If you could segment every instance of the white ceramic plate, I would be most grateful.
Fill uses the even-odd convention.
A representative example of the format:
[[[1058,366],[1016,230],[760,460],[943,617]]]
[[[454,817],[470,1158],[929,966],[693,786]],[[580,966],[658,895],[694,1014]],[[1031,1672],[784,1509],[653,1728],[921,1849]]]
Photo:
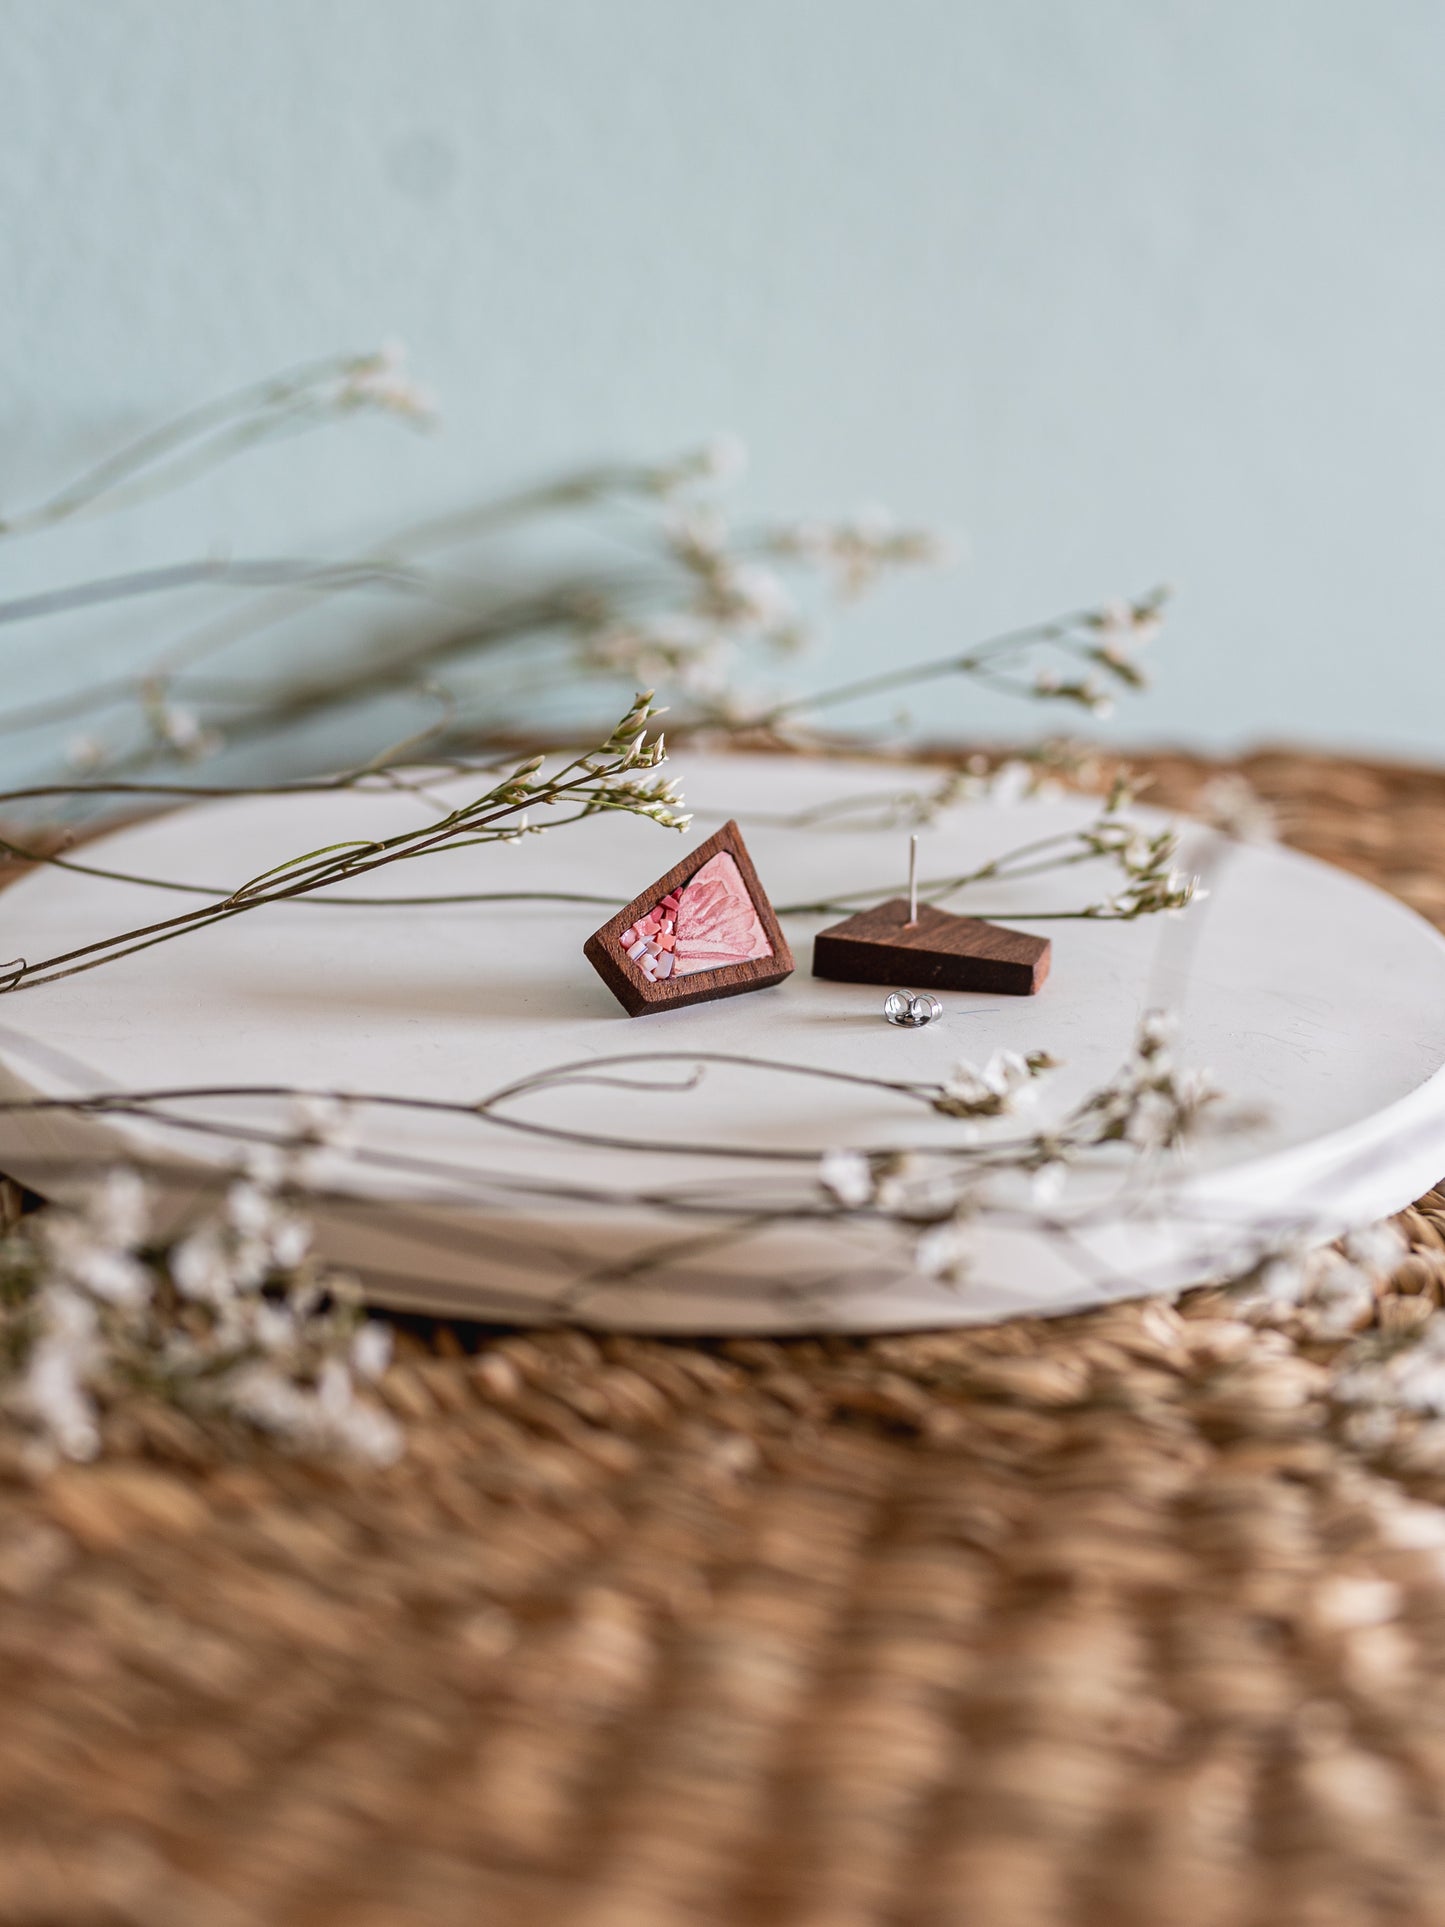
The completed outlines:
[[[677,1061],[613,1066],[606,1076],[688,1084],[672,1091],[570,1083],[510,1105],[504,1121],[368,1109],[356,1151],[333,1162],[317,1217],[320,1243],[383,1303],[510,1319],[571,1315],[602,1326],[702,1330],[872,1329],[975,1322],[1182,1285],[1227,1267],[1270,1225],[1301,1224],[1320,1235],[1401,1206],[1445,1170],[1445,943],[1417,916],[1362,882],[1290,851],[1230,848],[1206,902],[1178,921],[1036,924],[1055,944],[1051,982],[1032,1000],[946,994],[944,1020],[914,1033],[884,1024],[881,989],[817,981],[808,972],[817,916],[783,918],[800,967],[782,987],[701,1006],[628,1020],[580,954],[607,907],[556,903],[351,908],[313,903],[263,909],[76,977],[0,999],[0,1089],[11,1096],[262,1083],[468,1101],[551,1067],[668,1051]],[[1071,1179],[1057,1211],[1081,1222],[1068,1239],[1019,1214],[980,1227],[968,1280],[948,1285],[916,1276],[905,1240],[884,1224],[741,1225],[738,1214],[817,1200],[817,1154],[829,1146],[947,1146],[959,1127],[876,1089],[713,1063],[692,1083],[690,1053],[740,1054],[884,1077],[934,1077],[1000,1046],[1046,1050],[1062,1061],[1034,1115],[1055,1117],[1119,1065],[1143,1009],[1178,1007],[1181,1060],[1209,1068],[1233,1100],[1265,1113],[1257,1129],[1212,1143],[1143,1189],[1119,1170]],[[789,827],[776,819],[835,800],[930,787],[929,772],[779,759],[685,757],[677,765],[696,816],[690,843],[735,814],[774,905],[903,881],[907,839],[901,827]],[[116,834],[81,853],[108,868],[226,888],[306,849],[415,824],[417,799],[375,792],[232,801],[179,812]],[[51,1195],[70,1196],[100,1162],[129,1157],[166,1165],[168,1205],[177,1210],[240,1154],[224,1127],[286,1131],[285,1103],[234,1098],[174,1105],[218,1131],[215,1136],[120,1117],[0,1117],[0,1167]],[[617,815],[525,841],[394,866],[358,886],[374,896],[532,888],[629,898],[680,858],[688,844],[646,823]],[[176,911],[175,894],[45,870],[5,892],[0,955],[39,958]],[[1011,846],[1087,820],[1090,805],[1073,800],[963,806],[921,833],[924,876],[950,874]],[[1103,874],[1084,868],[963,901],[1030,927],[1026,910],[1073,907],[1108,887]],[[618,1152],[553,1133],[616,1134],[656,1148]],[[1196,832],[1195,855],[1218,855],[1217,841]]]

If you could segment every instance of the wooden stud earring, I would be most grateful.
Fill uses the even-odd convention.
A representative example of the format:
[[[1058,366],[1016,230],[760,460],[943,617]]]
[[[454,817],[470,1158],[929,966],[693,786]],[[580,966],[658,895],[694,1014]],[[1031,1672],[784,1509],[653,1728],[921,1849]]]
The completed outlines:
[[[928,903],[919,905],[917,891],[917,835],[910,838],[909,893],[858,913],[819,933],[814,942],[813,975],[837,981],[1021,995],[1036,994],[1047,977],[1051,960],[1051,942],[975,918],[950,913]]]
[[[792,954],[744,846],[736,821],[731,821],[634,899],[587,940],[583,952],[630,1016],[762,989],[783,980],[795,969]]]

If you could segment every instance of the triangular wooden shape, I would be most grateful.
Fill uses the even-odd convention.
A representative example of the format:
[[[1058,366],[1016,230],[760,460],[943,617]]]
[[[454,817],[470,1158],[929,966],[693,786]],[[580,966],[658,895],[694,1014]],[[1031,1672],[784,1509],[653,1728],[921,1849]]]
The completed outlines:
[[[901,896],[857,914],[817,934],[814,946],[813,975],[826,979],[928,990],[948,989],[1024,996],[1037,992],[1049,974],[1051,942],[978,919],[946,912],[933,905],[919,904],[916,923],[908,924],[909,901]]]
[[[794,959],[747,852],[735,820],[728,822],[593,934],[583,948],[586,956],[630,1016],[677,1007],[767,987],[785,979],[794,969]],[[669,946],[657,951],[622,943],[623,934],[638,939],[637,926],[697,879],[700,871],[719,857],[729,860],[715,866],[694,906],[675,902],[664,922],[675,927],[641,933],[641,944]],[[746,943],[756,954],[712,967],[700,961],[712,950]],[[673,964],[680,943],[688,959],[684,970]],[[650,978],[648,967],[671,973]]]

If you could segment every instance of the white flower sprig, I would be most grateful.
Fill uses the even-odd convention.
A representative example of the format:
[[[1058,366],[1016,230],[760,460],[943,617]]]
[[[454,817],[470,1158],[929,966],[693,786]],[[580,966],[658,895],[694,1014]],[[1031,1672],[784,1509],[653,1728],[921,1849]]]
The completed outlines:
[[[691,820],[671,779],[640,776],[665,762],[664,738],[647,733],[656,709],[650,692],[642,692],[602,744],[547,774],[544,756],[532,757],[458,806],[418,828],[377,840],[354,839],[288,858],[201,906],[32,963],[22,957],[0,970],[0,993],[75,974],[265,905],[295,900],[399,862],[484,843],[510,841],[605,811],[624,811],[683,832]],[[543,822],[532,822],[531,811],[561,809],[564,813]],[[333,788],[352,786],[344,780],[314,787]],[[146,786],[118,784],[116,788],[126,793]],[[30,860],[68,862],[64,857],[36,857]],[[38,792],[11,792],[11,801]]]
[[[1153,641],[1163,627],[1162,611],[1169,591],[1162,588],[1132,602],[1117,598],[1080,617],[1072,644],[1073,653],[1102,671],[1102,675],[1068,676],[1050,666],[1035,671],[1034,693],[1042,697],[1072,703],[1099,717],[1111,715],[1119,689],[1140,690],[1148,686],[1148,678],[1135,653]]]
[[[294,1160],[263,1150],[231,1181],[219,1205],[167,1242],[151,1235],[148,1191],[134,1171],[113,1170],[77,1209],[49,1208],[16,1228],[0,1246],[0,1408],[28,1435],[32,1459],[90,1459],[102,1449],[105,1414],[114,1403],[136,1394],[159,1396],[199,1417],[239,1420],[298,1450],[341,1453],[384,1465],[399,1454],[402,1439],[393,1419],[362,1390],[386,1370],[390,1329],[361,1317],[353,1285],[310,1258],[310,1228],[296,1206]],[[317,1144],[314,1126],[302,1118],[293,1144],[298,1152]]]
[[[807,523],[738,532],[715,493],[705,494],[741,473],[744,450],[734,437],[643,476],[662,501],[655,532],[664,558],[676,576],[664,607],[649,609],[619,584],[579,608],[576,632],[580,668],[591,673],[646,681],[690,698],[692,723],[747,727],[750,708],[735,683],[743,652],[751,647],[788,657],[807,647],[811,631],[802,603],[782,570],[812,569],[846,599],[862,595],[891,570],[943,564],[947,545],[927,531],[898,529],[883,510],[835,523]]]
[[[1147,688],[1147,674],[1131,651],[1151,641],[1160,629],[1169,591],[1163,587],[1131,602],[1114,602],[1010,631],[966,650],[900,669],[892,669],[824,691],[788,698],[751,714],[745,727],[792,735],[796,724],[812,729],[809,718],[826,709],[878,697],[939,680],[962,678],[1001,693],[1080,706],[1097,715],[1108,714],[1117,693]]]
[[[361,410],[375,410],[424,424],[432,419],[434,404],[428,392],[413,382],[406,369],[406,349],[396,342],[369,353],[331,355],[225,395],[182,414],[139,437],[34,507],[0,516],[0,539],[22,536],[82,516],[119,511],[172,490],[259,444],[315,428]]]
[[[1125,813],[1133,798],[1127,777],[1116,780],[1099,816],[1077,829],[1054,833],[1008,850],[961,874],[920,879],[920,899],[941,906],[988,882],[1015,882],[1101,860],[1113,866],[1121,884],[1092,902],[1070,909],[1029,908],[996,912],[968,903],[970,913],[978,916],[1009,915],[1049,921],[1069,919],[1132,921],[1144,916],[1179,912],[1208,895],[1196,875],[1173,866],[1179,849],[1179,832],[1171,824],[1149,832]],[[777,905],[780,914],[821,914],[845,910],[859,902],[875,902],[897,892],[897,886],[878,884],[820,899]],[[954,780],[941,791],[913,802],[911,820],[928,820],[929,813],[957,793]],[[896,817],[901,800],[894,798],[887,803]]]
[[[1033,1095],[1033,1082],[1057,1066],[1055,1060],[1046,1052],[1038,1051],[1025,1054],[1005,1049],[996,1052],[982,1069],[962,1060],[954,1069],[931,1104],[942,1115],[962,1119],[992,1118],[1013,1113],[1025,1097]]]
[[[72,767],[134,774],[160,763],[192,761],[388,697],[424,694],[438,676],[508,664],[523,679],[511,714],[500,714],[494,673],[463,687],[445,724],[428,732],[437,750],[455,755],[529,729],[528,676],[612,689],[620,679],[658,689],[679,705],[676,729],[768,735],[818,744],[818,715],[838,705],[947,678],[1103,713],[1115,695],[1146,685],[1138,654],[1160,629],[1165,591],[1103,604],[1005,634],[934,661],[780,701],[749,694],[743,673],[757,660],[789,658],[813,638],[828,594],[851,601],[895,572],[945,564],[951,546],[933,530],[902,525],[880,507],[831,521],[798,518],[738,526],[722,496],[746,465],[739,438],[724,434],[667,462],[601,464],[401,531],[377,551],[346,560],[208,558],[0,601],[0,625],[141,595],[159,598],[212,583],[261,592],[239,609],[173,637],[143,672],[0,711],[0,736],[118,712],[116,723],[81,730],[69,739]],[[367,353],[327,357],[198,406],[141,437],[34,508],[0,519],[0,540],[83,515],[117,511],[176,487],[257,445],[373,412],[423,426],[435,419],[432,395],[413,378],[399,343]],[[206,659],[339,596],[371,590],[406,598],[419,616],[400,633],[296,678],[208,681]],[[499,560],[438,565],[431,555],[555,517],[581,515],[633,553],[633,565],[563,569],[532,592],[516,595]]]
[[[1283,1330],[1297,1343],[1332,1350],[1329,1399],[1334,1419],[1352,1444],[1372,1456],[1402,1451],[1416,1462],[1438,1467],[1445,1452],[1445,1324],[1429,1288],[1430,1266],[1425,1266],[1426,1288],[1422,1291],[1418,1270],[1434,1253],[1412,1253],[1395,1223],[1367,1225],[1322,1248],[1306,1227],[1282,1233],[1267,1244],[1256,1264],[1230,1287],[1232,1304],[1245,1319],[1267,1330]],[[1416,1266],[1418,1275],[1402,1290],[1404,1267]],[[1435,1544],[1441,1533],[1438,1512],[1433,1509]]]
[[[1125,884],[1097,905],[1080,912],[1087,917],[1132,921],[1142,916],[1181,911],[1206,895],[1196,875],[1173,867],[1179,844],[1179,832],[1170,825],[1151,834],[1117,813],[1112,803],[1096,824],[1080,833],[1081,844],[1092,852],[1117,864]]]
[[[1087,1098],[1074,1117],[1071,1134],[1077,1144],[1126,1144],[1146,1153],[1175,1149],[1197,1133],[1210,1110],[1221,1103],[1221,1093],[1207,1071],[1178,1066],[1173,1054],[1174,1021],[1166,1012],[1150,1011],[1141,1019],[1132,1053],[1116,1075]]]
[[[923,1226],[913,1245],[914,1264],[924,1276],[960,1282],[966,1274],[971,1250],[973,1224],[983,1202],[976,1172],[936,1153],[913,1151],[865,1152],[835,1148],[824,1155],[817,1174],[820,1186],[842,1211],[876,1214],[904,1226]],[[938,1087],[923,1095],[933,1111],[964,1124],[964,1143],[975,1143],[981,1123],[1016,1114],[1033,1096],[1037,1082],[1058,1066],[1047,1052],[1022,1053],[999,1049],[982,1067],[961,1060]],[[1002,1164],[1030,1172],[1061,1159],[1069,1142],[1068,1132],[1011,1147],[1003,1154]],[[999,1162],[991,1160],[988,1169],[996,1172]]]
[[[1333,1396],[1342,1405],[1389,1415],[1396,1420],[1406,1414],[1434,1419],[1445,1418],[1445,1322],[1438,1315],[1416,1330],[1388,1336],[1374,1334],[1354,1347],[1354,1356],[1339,1374],[1333,1387]],[[1339,1337],[1360,1329],[1375,1310],[1374,1279],[1361,1267],[1353,1268],[1361,1274],[1358,1287],[1343,1314],[1325,1331],[1317,1318],[1310,1320],[1311,1331],[1319,1337]]]
[[[410,370],[406,345],[394,339],[384,342],[376,352],[352,358],[338,370],[329,402],[340,411],[377,410],[423,426],[431,426],[438,417],[438,403],[433,390],[416,380]],[[324,406],[328,398],[323,389],[321,400]]]
[[[1211,1076],[1176,1064],[1172,1051],[1173,1023],[1164,1013],[1150,1012],[1142,1019],[1130,1051],[1117,1072],[1091,1092],[1058,1123],[1020,1137],[1001,1139],[988,1133],[993,1121],[1018,1114],[1057,1063],[1047,1052],[998,1051],[983,1067],[962,1062],[936,1087],[917,1086],[917,1094],[934,1111],[961,1123],[958,1146],[917,1151],[828,1150],[818,1163],[818,1188],[839,1214],[878,1216],[918,1230],[914,1259],[927,1276],[963,1279],[976,1222],[987,1206],[986,1186],[1010,1174],[1026,1179],[1033,1210],[1051,1214],[1061,1194],[1069,1168],[1114,1145],[1146,1159],[1177,1151],[1209,1128],[1246,1124],[1243,1114],[1226,1114]]]
[[[938,1081],[903,1080],[718,1051],[638,1050],[551,1066],[486,1093],[422,1099],[395,1092],[303,1092],[244,1085],[0,1100],[7,1117],[59,1109],[99,1118],[115,1111],[181,1132],[206,1129],[192,1107],[209,1101],[294,1100],[295,1127],[283,1142],[249,1129],[253,1150],[214,1210],[163,1247],[145,1245],[142,1203],[133,1180],[119,1180],[83,1213],[50,1214],[9,1248],[8,1297],[14,1315],[0,1354],[25,1365],[29,1392],[12,1391],[12,1410],[47,1409],[49,1430],[84,1449],[86,1400],[106,1368],[106,1333],[136,1333],[182,1372],[182,1396],[190,1398],[193,1372],[225,1345],[229,1409],[281,1429],[341,1424],[343,1381],[320,1365],[313,1341],[326,1334],[302,1203],[308,1191],[339,1206],[355,1189],[329,1182],[328,1162],[353,1139],[359,1117],[370,1107],[385,1116],[415,1108],[567,1145],[631,1153],[635,1177],[599,1188],[586,1173],[528,1180],[529,1198],[554,1200],[559,1213],[607,1202],[680,1223],[684,1234],[583,1272],[548,1302],[552,1312],[578,1313],[588,1295],[677,1258],[787,1226],[830,1224],[845,1237],[892,1235],[929,1276],[963,1279],[980,1225],[1032,1226],[1050,1237],[1090,1222],[1091,1199],[1060,1200],[1071,1167],[1095,1168],[1114,1180],[1133,1158],[1141,1175],[1163,1178],[1151,1154],[1174,1153],[1204,1129],[1230,1122],[1207,1078],[1173,1063],[1168,1023],[1150,1014],[1120,1070],[1054,1121],[1025,1132],[1005,1128],[1055,1066],[1045,1052],[998,1052],[984,1064],[962,1063]],[[575,1115],[555,1125],[515,1108],[533,1095],[601,1083],[686,1096],[715,1064],[749,1076],[801,1078],[880,1095],[948,1122],[924,1144],[821,1147],[701,1142],[688,1130],[585,1129]],[[410,1182],[429,1174],[450,1205],[510,1198],[512,1181],[470,1160],[429,1164],[411,1152],[399,1161]],[[775,1180],[701,1194],[693,1182],[670,1187],[661,1169],[671,1155],[746,1160],[750,1174],[772,1165]],[[354,1150],[372,1173],[388,1166],[384,1132]],[[292,1377],[319,1399],[297,1403]],[[156,1306],[180,1316],[157,1327]],[[130,1381],[144,1377],[133,1353]]]
[[[902,567],[941,567],[951,559],[951,546],[934,531],[900,527],[886,508],[875,505],[850,518],[831,523],[812,521],[781,527],[767,538],[767,547],[776,555],[801,558],[831,574],[839,594],[853,599],[867,592],[887,570]]]

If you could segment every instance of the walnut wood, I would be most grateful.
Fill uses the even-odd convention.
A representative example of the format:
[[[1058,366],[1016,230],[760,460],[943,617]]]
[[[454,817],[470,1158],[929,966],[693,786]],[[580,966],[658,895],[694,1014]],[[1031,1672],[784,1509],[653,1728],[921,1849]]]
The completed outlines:
[[[1051,959],[1051,942],[975,918],[951,914],[932,905],[920,904],[916,925],[908,926],[908,901],[901,896],[859,913],[819,933],[814,942],[813,975],[826,979],[932,990],[953,989],[1012,995],[1035,994],[1047,977]]]
[[[630,1016],[697,1003],[768,987],[785,979],[795,968],[793,956],[744,845],[737,823],[730,820],[593,934],[584,945],[584,954]],[[713,855],[727,851],[734,859],[774,955],[651,983],[626,957],[620,946],[620,934],[672,891],[686,884]]]

